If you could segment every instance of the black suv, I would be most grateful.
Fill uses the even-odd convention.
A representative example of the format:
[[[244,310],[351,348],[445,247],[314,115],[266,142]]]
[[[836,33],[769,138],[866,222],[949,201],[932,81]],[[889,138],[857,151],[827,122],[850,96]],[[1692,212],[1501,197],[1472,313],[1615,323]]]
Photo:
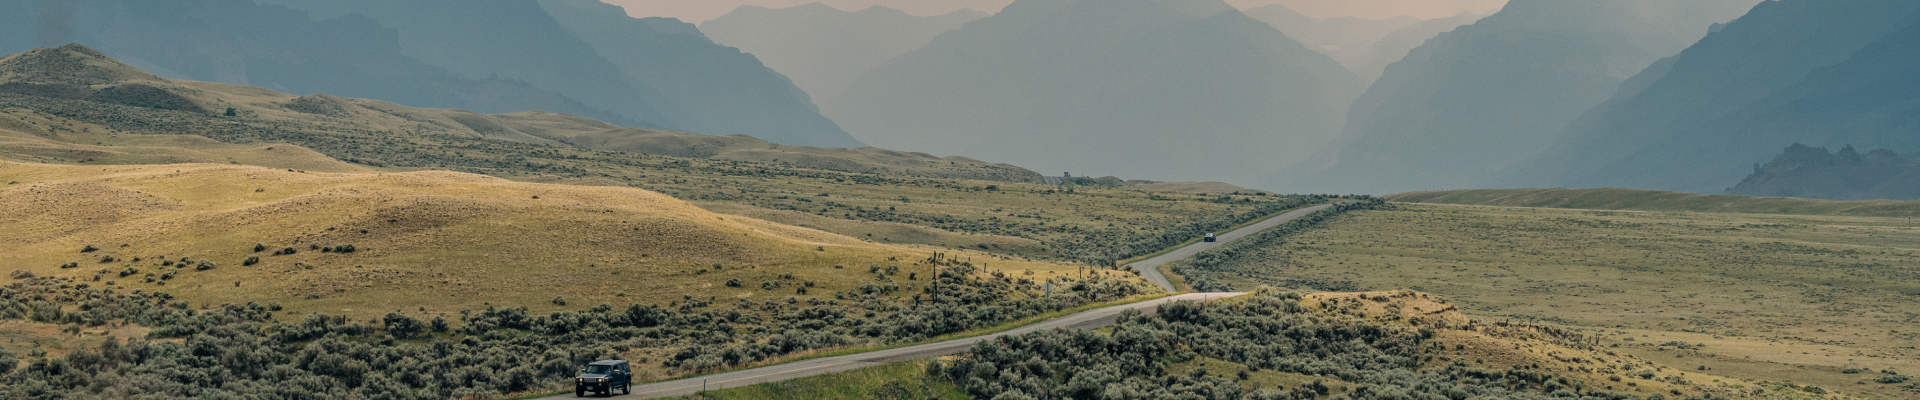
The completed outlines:
[[[576,378],[576,397],[583,396],[590,391],[598,394],[610,396],[613,389],[618,388],[625,394],[631,394],[630,386],[632,375],[628,361],[618,360],[604,360],[594,362],[581,369],[580,373]]]

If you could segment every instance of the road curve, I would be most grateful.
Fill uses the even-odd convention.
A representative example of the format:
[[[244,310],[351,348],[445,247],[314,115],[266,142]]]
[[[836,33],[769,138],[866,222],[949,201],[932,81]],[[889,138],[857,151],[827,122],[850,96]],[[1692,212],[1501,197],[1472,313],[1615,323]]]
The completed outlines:
[[[1141,271],[1141,275],[1169,292],[1176,291],[1169,281],[1157,268],[1163,264],[1192,257],[1198,253],[1261,231],[1272,228],[1301,217],[1331,207],[1331,203],[1294,210],[1223,234],[1217,234],[1217,242],[1198,242],[1143,261],[1131,263],[1137,270]]]
[[[702,390],[715,390],[838,372],[902,361],[962,353],[974,343],[982,340],[1009,335],[1018,335],[1039,330],[1059,328],[1076,329],[1092,329],[1112,325],[1121,311],[1134,308],[1152,314],[1159,305],[1178,300],[1201,301],[1236,296],[1244,293],[1193,293],[1130,304],[1091,310],[1045,321],[1000,333],[872,352],[814,359],[698,377],[633,386],[632,396],[615,395],[621,397],[644,399],[693,395]],[[568,394],[548,397],[544,399],[573,398]]]

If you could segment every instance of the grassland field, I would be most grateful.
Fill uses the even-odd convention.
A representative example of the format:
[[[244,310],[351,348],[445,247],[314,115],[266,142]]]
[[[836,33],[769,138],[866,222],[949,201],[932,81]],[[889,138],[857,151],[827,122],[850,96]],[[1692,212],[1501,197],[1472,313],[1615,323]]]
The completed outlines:
[[[1702,367],[1721,375],[1769,381],[1789,381],[1890,398],[1920,397],[1920,387],[1874,382],[1885,370],[1909,374],[1920,370],[1920,227],[1901,217],[1880,217],[1645,211],[1615,211],[1398,203],[1389,209],[1354,211],[1263,250],[1226,274],[1236,287],[1263,285],[1339,291],[1410,289],[1444,296],[1478,320],[1561,325],[1600,338],[1624,351],[1677,366]]]

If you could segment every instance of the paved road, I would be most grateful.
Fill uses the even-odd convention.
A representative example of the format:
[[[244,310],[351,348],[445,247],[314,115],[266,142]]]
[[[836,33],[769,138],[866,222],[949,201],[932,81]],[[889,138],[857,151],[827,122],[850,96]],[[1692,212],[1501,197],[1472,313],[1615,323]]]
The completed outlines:
[[[643,399],[692,395],[700,391],[751,385],[844,371],[902,361],[962,353],[976,341],[1007,335],[1019,335],[1038,330],[1059,328],[1076,329],[1092,329],[1111,325],[1122,310],[1137,309],[1150,313],[1156,311],[1159,305],[1176,300],[1205,300],[1236,296],[1244,293],[1199,293],[1174,296],[1156,300],[1092,310],[1050,320],[1002,333],[865,353],[807,360],[758,368],[685,379],[635,386],[631,396],[615,395],[619,397]],[[573,398],[571,394],[547,397],[547,399]]]
[[[1328,208],[1331,204],[1303,208],[1285,213],[1239,229],[1222,234],[1217,234],[1217,242],[1199,242],[1144,261],[1131,263],[1135,268],[1140,270],[1143,276],[1170,292],[1175,290],[1168,279],[1158,269],[1159,265],[1192,257],[1198,253],[1258,232],[1275,227],[1306,215]]]

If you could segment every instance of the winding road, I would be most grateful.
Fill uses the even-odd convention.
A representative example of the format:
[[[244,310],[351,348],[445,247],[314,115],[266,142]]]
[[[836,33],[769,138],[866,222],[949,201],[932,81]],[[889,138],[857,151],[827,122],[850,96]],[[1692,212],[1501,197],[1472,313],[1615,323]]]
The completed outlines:
[[[1217,242],[1198,242],[1146,260],[1130,263],[1141,272],[1142,276],[1170,292],[1175,290],[1171,283],[1158,269],[1160,265],[1192,257],[1202,251],[1210,249],[1255,233],[1269,229],[1318,211],[1331,207],[1331,203],[1293,210],[1223,234],[1217,234]]]
[[[688,396],[702,391],[758,384],[864,368],[881,364],[963,353],[975,342],[1010,335],[1019,335],[1043,329],[1094,329],[1112,324],[1121,311],[1132,309],[1150,313],[1158,310],[1161,304],[1182,300],[1202,301],[1237,296],[1245,293],[1191,293],[1135,303],[1091,310],[1050,320],[1004,332],[961,339],[842,356],[819,358],[757,368],[634,386],[632,396],[613,396],[643,399],[665,397]],[[570,393],[546,398],[551,399],[574,398]]]
[[[619,395],[614,396],[641,399],[687,396],[703,391],[745,386],[845,371],[903,361],[963,353],[977,341],[1012,335],[1019,335],[1039,330],[1060,328],[1082,330],[1099,328],[1113,324],[1123,310],[1134,309],[1153,314],[1161,304],[1183,300],[1202,301],[1241,295],[1245,293],[1192,293],[1135,303],[1091,310],[1049,320],[1004,332],[980,336],[857,354],[813,359],[710,375],[634,386],[631,396]],[[1168,291],[1174,290],[1167,278],[1158,271],[1157,266],[1190,257],[1200,252],[1285,223],[1331,206],[1319,205],[1292,211],[1219,235],[1217,242],[1199,242],[1147,260],[1131,263],[1147,278]],[[555,395],[544,399],[572,398],[572,395]]]

